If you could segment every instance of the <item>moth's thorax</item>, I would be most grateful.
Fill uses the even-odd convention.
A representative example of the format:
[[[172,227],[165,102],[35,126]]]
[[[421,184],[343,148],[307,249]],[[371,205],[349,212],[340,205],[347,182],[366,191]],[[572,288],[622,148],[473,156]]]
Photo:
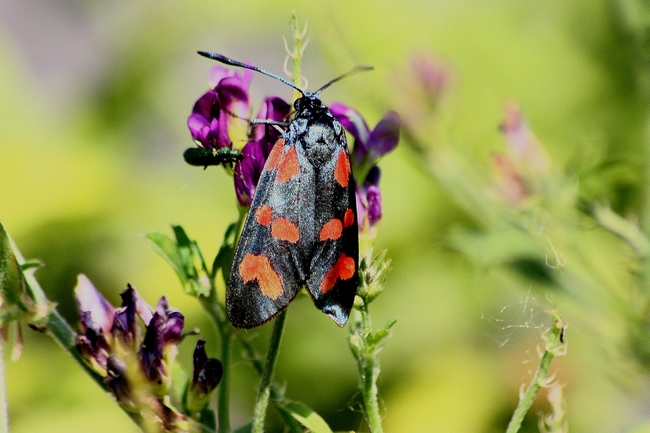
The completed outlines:
[[[295,117],[290,124],[286,136],[287,142],[292,142],[304,149],[308,160],[315,168],[319,168],[327,162],[338,149],[347,147],[347,143],[345,133],[342,126],[334,117],[327,106],[317,99],[308,99],[304,97],[297,100],[295,104],[296,108],[314,107],[318,104],[317,115],[304,116],[302,111],[297,112]],[[302,104],[298,101],[304,101]]]

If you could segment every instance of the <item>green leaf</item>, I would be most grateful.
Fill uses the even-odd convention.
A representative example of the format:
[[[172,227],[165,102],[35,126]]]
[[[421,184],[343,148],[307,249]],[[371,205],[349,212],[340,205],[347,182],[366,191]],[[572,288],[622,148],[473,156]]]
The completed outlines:
[[[145,239],[158,254],[170,264],[179,277],[184,287],[188,281],[188,276],[185,272],[181,255],[178,246],[175,241],[165,234],[158,231],[153,231],[145,235]]]
[[[287,402],[278,408],[288,413],[296,420],[310,431],[314,433],[332,433],[332,431],[324,419],[309,407],[299,402]]]
[[[36,307],[32,299],[28,296],[28,292],[22,269],[18,263],[14,254],[9,237],[0,222],[0,294],[2,298],[2,308],[0,311],[0,326],[3,326],[14,320],[18,320],[25,317],[30,312],[36,312]]]
[[[198,280],[198,273],[195,266],[195,257],[193,249],[193,243],[189,238],[184,230],[181,226],[171,225],[176,238],[177,248],[180,257],[184,272],[188,280]]]
[[[227,285],[231,265],[234,257],[235,247],[234,243],[237,227],[237,223],[231,223],[228,227],[225,233],[223,241],[218,253],[214,259],[212,271],[212,277],[215,277],[219,269],[221,268],[224,281]]]
[[[366,338],[367,345],[369,346],[371,350],[376,346],[380,344],[386,338],[390,335],[390,330],[397,322],[397,318],[391,318],[387,323],[384,328],[379,330],[375,332],[370,333]]]

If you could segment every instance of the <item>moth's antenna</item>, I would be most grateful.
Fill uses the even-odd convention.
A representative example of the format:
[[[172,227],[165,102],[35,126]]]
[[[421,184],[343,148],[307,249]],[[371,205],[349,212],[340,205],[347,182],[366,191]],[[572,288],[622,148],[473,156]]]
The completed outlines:
[[[260,68],[237,61],[224,56],[220,54],[201,51],[197,51],[199,55],[209,58],[228,65],[240,67],[252,70],[263,74],[276,79],[300,92],[303,96],[306,92],[291,82],[279,76]],[[333,82],[329,82],[325,87],[329,86]]]
[[[313,93],[314,96],[318,96],[322,91],[329,87],[336,82],[337,82],[344,78],[357,73],[360,72],[372,70],[375,69],[371,66],[357,66],[350,71],[332,80]]]

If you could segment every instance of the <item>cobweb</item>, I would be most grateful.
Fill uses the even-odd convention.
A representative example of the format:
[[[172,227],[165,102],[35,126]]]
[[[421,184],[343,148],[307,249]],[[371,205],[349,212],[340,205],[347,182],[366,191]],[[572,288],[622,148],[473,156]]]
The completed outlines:
[[[518,301],[514,303],[505,305],[495,313],[487,315],[482,311],[481,317],[486,323],[490,325],[485,331],[486,335],[498,344],[499,347],[504,347],[512,344],[529,346],[531,341],[539,341],[543,332],[551,326],[552,322],[551,316],[547,312],[549,309],[548,304],[542,305],[531,293],[530,288],[526,294],[519,296]]]

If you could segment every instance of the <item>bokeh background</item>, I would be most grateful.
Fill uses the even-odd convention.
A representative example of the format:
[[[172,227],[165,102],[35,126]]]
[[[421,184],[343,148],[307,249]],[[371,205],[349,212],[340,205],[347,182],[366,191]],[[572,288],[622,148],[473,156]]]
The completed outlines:
[[[381,162],[384,214],[376,248],[387,249],[394,267],[385,291],[371,306],[377,327],[393,317],[400,319],[381,355],[380,389],[386,432],[503,432],[518,399],[520,386],[530,380],[538,362],[543,332],[550,325],[549,309],[558,308],[567,324],[568,355],[553,362],[556,380],[563,385],[572,432],[650,432],[648,292],[642,250],[630,246],[637,220],[644,228],[649,206],[647,188],[649,80],[647,48],[648,12],[641,1],[519,0],[290,2],[34,0],[0,1],[0,218],[25,255],[46,262],[36,277],[70,323],[78,323],[72,293],[78,273],[85,273],[114,304],[128,281],[152,304],[163,294],[206,336],[208,353],[216,356],[216,335],[195,301],[182,293],[174,272],[149,248],[142,235],[154,229],[170,233],[169,224],[182,224],[210,256],[217,251],[227,225],[237,218],[232,180],[222,169],[189,167],[182,161],[182,150],[193,145],[185,123],[194,102],[205,90],[212,62],[195,54],[198,49],[218,52],[281,73],[293,10],[302,24],[306,18],[311,39],[302,67],[312,89],[358,64],[373,64],[377,70],[341,82],[323,94],[325,102],[339,101],[359,109],[372,127],[387,110],[397,110],[407,123],[398,149]],[[23,357],[7,365],[11,427],[14,432],[137,432],[129,418],[48,337],[26,329]],[[304,299],[291,305],[276,376],[289,398],[305,402],[322,414],[335,430],[358,429],[361,421],[355,364],[346,342],[347,334]],[[540,159],[550,162],[542,173],[519,172],[506,162],[516,149],[498,128],[504,121],[503,103],[523,109]],[[232,418],[235,428],[250,418],[258,380],[244,360],[234,363]],[[258,75],[251,86],[255,104],[271,94],[290,98],[290,89]],[[545,392],[540,393],[521,431],[538,432],[538,413],[550,411]],[[429,95],[417,67],[433,64],[439,86]],[[189,363],[194,341],[181,345],[181,362]],[[263,349],[269,328],[249,332]],[[617,224],[629,229],[627,239],[613,233]]]

